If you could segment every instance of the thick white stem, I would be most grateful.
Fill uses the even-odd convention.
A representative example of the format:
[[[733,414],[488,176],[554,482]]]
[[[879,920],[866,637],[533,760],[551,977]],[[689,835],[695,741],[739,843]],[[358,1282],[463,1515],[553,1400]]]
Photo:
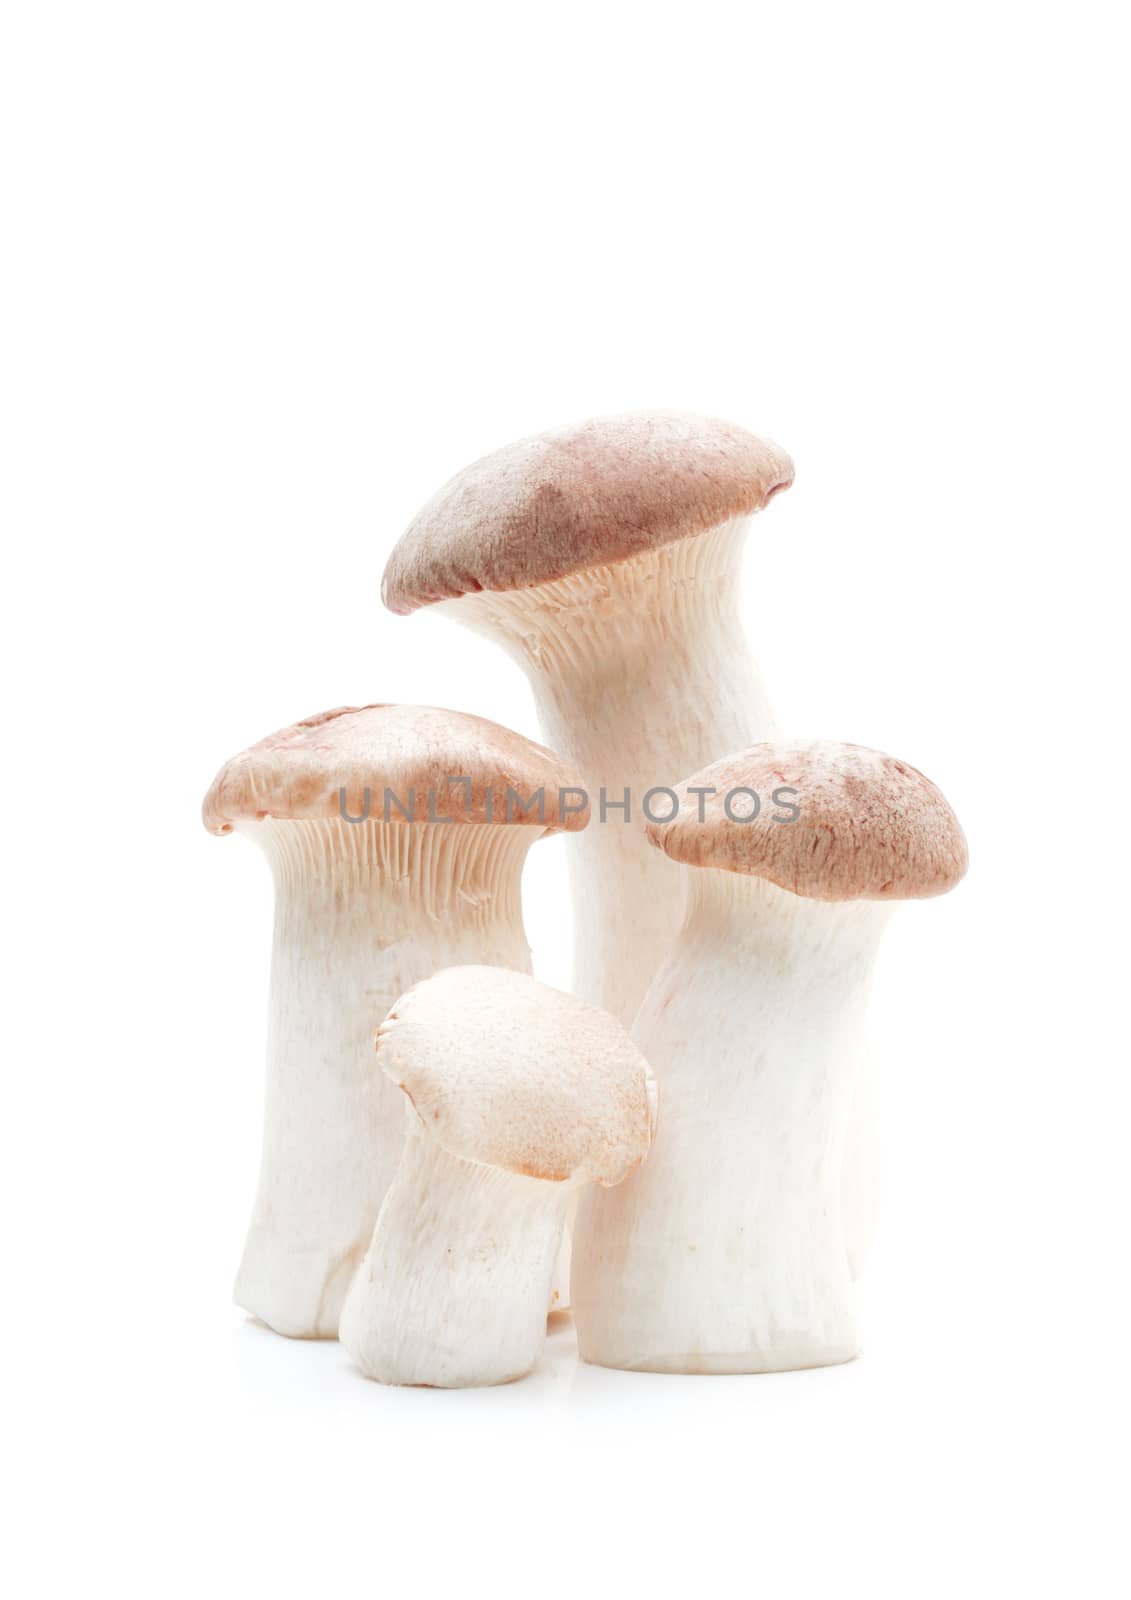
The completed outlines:
[[[340,1339],[365,1374],[383,1383],[456,1387],[503,1383],[522,1376],[533,1368],[544,1342],[551,1277],[560,1242],[570,1185],[539,1180],[464,1161],[439,1147],[413,1118],[405,1140],[400,1166],[385,1200],[366,1256],[350,1287],[341,1316]]]
[[[776,725],[738,615],[739,577],[749,519],[741,519],[638,558],[516,592],[470,594],[436,608],[505,647],[528,672],[545,741],[586,775],[593,804],[593,821],[570,842],[569,865],[574,913],[574,992],[632,1026],[643,997],[679,928],[686,868],[678,867],[648,844],[643,832],[645,793],[655,785],[673,786],[722,756],[776,737]],[[849,1121],[844,1179],[845,1243],[852,1271],[858,1270],[870,1244],[876,1207],[876,1156],[870,1095],[864,1094]],[[631,790],[631,819],[612,807],[602,821],[599,792],[603,786],[611,802]],[[657,821],[668,815],[670,799],[658,794],[650,804]]]
[[[266,1096],[260,1181],[234,1293],[237,1303],[276,1330],[295,1337],[334,1337],[348,1284],[369,1242],[380,1204],[396,1169],[404,1132],[403,1097],[382,1075],[375,1059],[374,1033],[395,1001],[414,983],[447,966],[478,962],[530,972],[530,956],[521,920],[520,879],[525,852],[540,833],[536,828],[453,824],[360,823],[262,821],[238,826],[265,851],[274,872],[276,903],[269,1011]]]
[[[845,1130],[872,963],[888,909],[873,903],[817,904],[738,875],[702,869],[690,877],[687,914],[677,944],[651,986],[632,1033],[652,1067],[659,1089],[660,1121],[649,1160],[618,1189],[585,1192],[574,1232],[572,1300],[583,1358],[611,1367],[677,1372],[758,1372],[824,1365],[848,1360],[858,1352],[853,1293],[843,1242],[840,1188]]]
[[[631,560],[508,594],[481,593],[444,603],[440,609],[500,643],[523,665],[530,678],[545,742],[580,770],[588,783],[594,816],[589,828],[571,840],[569,859],[575,916],[574,991],[586,1002],[606,1008],[630,1028],[644,993],[678,928],[684,872],[653,850],[643,834],[645,794],[655,786],[672,787],[710,761],[774,735],[773,719],[738,616],[738,574],[747,525],[744,519]],[[650,803],[658,820],[671,812],[670,798],[657,794]],[[599,801],[602,787],[610,804],[603,820]],[[629,789],[631,813],[618,807]]]

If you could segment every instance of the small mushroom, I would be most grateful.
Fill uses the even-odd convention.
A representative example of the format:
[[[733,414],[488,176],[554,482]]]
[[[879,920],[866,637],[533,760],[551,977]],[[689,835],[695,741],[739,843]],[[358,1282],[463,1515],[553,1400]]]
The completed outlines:
[[[520,879],[529,845],[549,831],[584,827],[588,815],[560,797],[581,780],[551,752],[489,721],[437,708],[377,705],[328,711],[275,733],[222,767],[203,804],[204,824],[214,834],[240,833],[261,847],[273,871],[276,899],[269,1010],[266,1102],[259,1187],[234,1293],[237,1303],[283,1335],[334,1338],[347,1285],[365,1249],[399,1156],[404,1127],[400,1096],[371,1069],[372,1034],[399,993],[443,966],[472,961],[531,970],[521,912]]]
[[[724,759],[686,781],[679,813],[669,825],[649,828],[649,838],[667,857],[692,867],[682,931],[642,1005],[632,1036],[655,1070],[664,1112],[648,1166],[615,1194],[589,1193],[582,1198],[573,1238],[572,1302],[582,1357],[604,1366],[674,1372],[731,1373],[781,1370],[844,1362],[857,1354],[856,1314],[841,1225],[840,1172],[858,1040],[876,948],[894,902],[943,894],[960,880],[968,866],[965,838],[951,808],[933,783],[908,764],[858,746],[830,743],[764,744]]]
[[[658,792],[687,772],[776,731],[738,615],[738,573],[749,520],[793,480],[792,462],[782,449],[730,423],[684,413],[640,412],[593,420],[511,444],[461,471],[423,508],[398,543],[383,574],[383,602],[401,615],[430,605],[506,647],[529,674],[544,738],[587,776],[597,820],[569,857],[575,910],[574,989],[587,1002],[605,1007],[630,1027],[645,990],[679,926],[681,883],[650,851],[643,832],[649,814],[667,816],[674,798]]]
[[[378,1059],[386,1075],[405,1094],[408,1130],[399,1167],[380,1213],[367,1255],[350,1288],[342,1313],[340,1339],[366,1375],[383,1383],[456,1387],[502,1383],[531,1370],[544,1342],[548,1293],[569,1199],[582,1185],[615,1186],[645,1159],[657,1119],[655,1090],[647,1064],[613,1017],[520,974],[470,965],[439,973],[399,1000],[377,1034]]]

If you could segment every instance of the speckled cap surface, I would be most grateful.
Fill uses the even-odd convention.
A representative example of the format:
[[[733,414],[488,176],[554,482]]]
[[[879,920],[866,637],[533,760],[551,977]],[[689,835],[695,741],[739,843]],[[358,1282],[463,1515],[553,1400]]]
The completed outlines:
[[[597,565],[618,562],[762,509],[772,495],[793,483],[793,464],[783,449],[730,423],[689,413],[648,411],[594,419],[516,442],[477,461],[452,478],[418,514],[396,546],[385,569],[381,593],[386,607],[399,614],[470,593],[528,588]]]
[[[607,1187],[621,1182],[646,1157],[656,1126],[656,1089],[648,1066],[616,1018],[523,974],[487,966],[462,966],[443,971],[411,988],[394,1006],[376,1034],[378,1059],[385,1073],[409,1098],[422,1127],[449,1153],[472,1162],[547,1181],[590,1180]]]
[[[820,741],[760,744],[717,761],[676,787],[682,802],[672,822],[646,825],[650,842],[678,862],[757,876],[802,897],[823,901],[919,899],[944,894],[963,878],[968,864],[967,844],[954,812],[936,785],[911,765],[880,752],[851,744]],[[761,809],[753,820],[733,820],[726,812],[728,794],[733,817],[744,818],[755,810],[746,789],[758,795]],[[795,821],[777,821],[793,807],[800,811]],[[709,787],[716,793],[700,797],[689,791]],[[775,791],[794,791],[774,802]]]
[[[587,826],[589,809],[571,810],[582,796],[569,797],[566,816],[561,815],[560,790],[585,790],[582,778],[553,752],[487,719],[439,708],[401,705],[373,705],[333,709],[283,728],[227,762],[212,783],[202,807],[204,826],[215,834],[230,833],[235,822],[266,819],[317,820],[340,817],[340,789],[345,788],[350,806],[359,808],[364,788],[370,788],[374,818],[381,815],[386,787],[406,806],[410,788],[416,792],[416,820],[428,820],[428,790],[433,792],[435,817],[460,822],[488,822],[573,831]],[[542,808],[521,809],[524,802],[538,790],[543,790]],[[507,812],[509,791],[519,796]],[[391,806],[390,820],[403,820]]]

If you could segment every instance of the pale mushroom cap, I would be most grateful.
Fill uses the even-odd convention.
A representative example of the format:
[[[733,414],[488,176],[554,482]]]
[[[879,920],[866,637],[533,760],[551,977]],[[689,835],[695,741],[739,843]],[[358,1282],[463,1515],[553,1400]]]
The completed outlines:
[[[937,786],[912,766],[880,752],[851,744],[798,741],[760,744],[717,761],[683,782],[680,810],[670,823],[647,824],[649,841],[678,862],[757,876],[799,896],[820,901],[918,899],[945,893],[963,878],[968,864],[967,844],[956,816]],[[726,813],[727,794],[735,817],[744,817],[755,808],[743,789],[754,790],[762,805],[754,820],[732,820]],[[690,790],[711,787],[717,793],[702,798],[703,821],[698,820],[700,800]],[[777,821],[792,805],[801,808],[797,821]],[[775,803],[772,795],[782,789],[796,790]]]
[[[491,822],[571,831],[586,827],[589,807],[561,815],[560,790],[584,790],[583,778],[551,751],[487,719],[434,707],[374,705],[330,710],[277,731],[223,765],[202,805],[204,826],[216,835],[230,832],[236,821],[265,819],[320,820],[340,817],[340,792],[344,787],[352,815],[360,815],[363,789],[370,788],[372,816],[381,817],[386,787],[407,807],[410,789],[415,790],[415,820],[428,819],[428,790],[434,791],[434,815],[458,822]],[[538,789],[544,792],[543,810],[520,808]],[[507,791],[518,795],[507,818]],[[467,783],[450,783],[451,778],[470,779],[470,803]],[[390,820],[403,820],[391,805]]]
[[[469,1161],[552,1182],[587,1179],[607,1187],[621,1182],[647,1156],[656,1123],[656,1093],[650,1070],[622,1027],[611,1015],[515,971],[481,966],[449,968],[415,986],[395,1004],[376,1036],[382,1070],[407,1094],[423,1127],[449,1153]]]
[[[390,556],[381,586],[385,605],[398,614],[469,593],[527,588],[598,565],[615,563],[760,510],[774,493],[793,483],[793,465],[785,451],[733,424],[688,413],[648,411],[590,420],[519,441],[480,459],[453,477],[417,515]]]

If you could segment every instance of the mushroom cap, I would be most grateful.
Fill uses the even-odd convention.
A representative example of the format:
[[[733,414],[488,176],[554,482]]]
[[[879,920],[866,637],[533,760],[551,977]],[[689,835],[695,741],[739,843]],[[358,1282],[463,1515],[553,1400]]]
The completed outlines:
[[[793,483],[793,464],[783,449],[733,424],[689,413],[645,411],[591,420],[518,441],[479,460],[456,475],[420,511],[394,549],[384,572],[382,591],[385,606],[399,614],[466,593],[523,589],[598,565],[615,563],[762,509],[773,494]]]
[[[376,1034],[380,1066],[409,1098],[423,1127],[448,1153],[468,1161],[552,1182],[586,1178],[608,1188],[622,1181],[648,1154],[656,1123],[656,1089],[648,1066],[616,1018],[518,972],[486,966],[448,968],[413,987],[396,1003]]]
[[[677,814],[669,823],[647,823],[649,842],[678,862],[756,876],[804,898],[823,901],[920,899],[945,893],[963,878],[969,862],[966,841],[954,812],[936,785],[911,765],[869,748],[831,741],[763,743],[713,763],[678,787],[686,791]],[[726,811],[727,794],[740,789],[753,789],[762,805],[754,820],[731,820]],[[754,808],[749,796],[733,794],[729,808],[741,818]],[[717,793],[703,798],[703,822],[699,821],[699,798],[689,791],[712,786]],[[791,805],[801,809],[795,821],[773,820]],[[775,803],[773,793],[785,787],[797,791]]]
[[[434,791],[434,816],[460,822],[487,822],[573,831],[587,826],[589,807],[561,816],[560,789],[585,790],[582,778],[553,752],[504,727],[477,716],[431,707],[396,705],[339,708],[312,716],[274,733],[223,765],[203,801],[203,825],[214,834],[229,834],[236,821],[265,819],[320,820],[340,818],[340,789],[345,788],[349,806],[359,813],[364,788],[370,787],[373,817],[382,817],[385,788],[407,807],[410,787],[416,793],[416,820],[428,820],[428,790]],[[538,789],[544,790],[544,814],[519,808]],[[507,790],[519,795],[507,817]],[[390,820],[406,821],[391,805]],[[460,777],[470,779],[470,803],[467,784],[448,781]]]

